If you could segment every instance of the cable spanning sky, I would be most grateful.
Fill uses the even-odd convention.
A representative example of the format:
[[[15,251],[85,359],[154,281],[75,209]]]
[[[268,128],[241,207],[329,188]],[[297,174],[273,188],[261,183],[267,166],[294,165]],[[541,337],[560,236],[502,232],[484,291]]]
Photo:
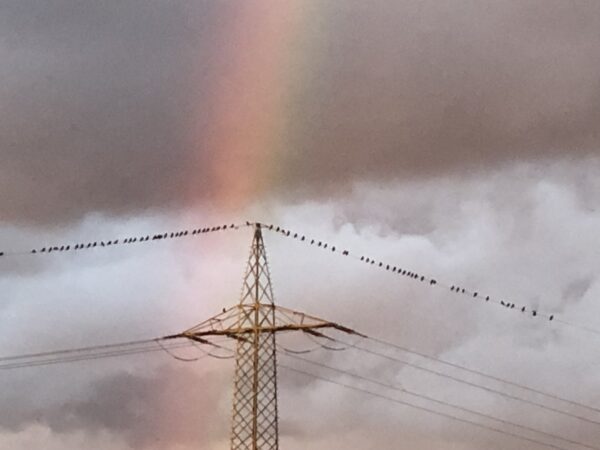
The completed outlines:
[[[401,276],[270,233],[264,233],[277,303],[343,324],[419,352],[589,406],[600,408],[599,337],[576,327],[563,327],[557,319],[600,330],[598,259],[600,139],[600,5],[597,1],[507,0],[492,2],[388,1],[287,1],[129,0],[80,3],[72,0],[0,1],[0,251],[28,253],[0,258],[0,357],[153,338],[183,331],[237,302],[252,232],[208,233],[197,239],[170,239],[147,245],[111,245],[110,249],[29,254],[30,250],[156,232],[255,221],[277,225],[420,274],[546,313],[540,320]],[[131,355],[0,371],[0,448],[62,450],[157,450],[226,449],[231,401],[232,361],[207,358],[188,363],[143,346]],[[315,376],[280,371],[282,449],[322,449],[513,450],[536,447],[507,435],[426,414],[339,386],[346,384],[368,390],[376,389],[346,375],[291,359],[284,364]],[[592,445],[600,439],[598,425],[511,400],[371,355],[326,351],[309,357],[330,366],[567,439],[555,445],[572,450],[574,441]],[[502,389],[598,421],[598,413],[504,385]],[[394,354],[479,384],[480,378],[436,362]],[[168,349],[184,359],[200,357],[198,348]],[[311,348],[313,341],[282,342],[295,349]]]

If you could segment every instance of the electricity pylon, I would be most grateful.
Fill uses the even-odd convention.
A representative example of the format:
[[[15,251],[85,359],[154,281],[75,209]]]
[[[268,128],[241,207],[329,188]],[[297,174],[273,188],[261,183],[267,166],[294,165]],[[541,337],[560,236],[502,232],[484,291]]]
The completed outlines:
[[[280,332],[301,331],[317,337],[327,337],[317,330],[326,329],[336,329],[349,334],[359,334],[349,328],[292,310],[275,305],[266,253],[260,223],[254,225],[254,236],[243,284],[241,300],[238,304],[207,320],[198,325],[170,338],[185,338],[205,344],[212,344],[208,338],[216,336],[225,336],[236,340],[235,372],[230,450],[279,450],[278,424],[276,334]]]

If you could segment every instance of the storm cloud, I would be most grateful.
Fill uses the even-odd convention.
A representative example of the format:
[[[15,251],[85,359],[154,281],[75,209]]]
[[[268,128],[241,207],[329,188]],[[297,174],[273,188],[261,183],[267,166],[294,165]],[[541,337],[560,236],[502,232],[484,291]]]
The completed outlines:
[[[234,27],[245,11],[234,2],[140,1],[81,3],[67,0],[27,1],[0,4],[2,69],[1,120],[0,208],[4,222],[55,223],[81,219],[91,211],[125,216],[149,209],[175,209],[211,201],[222,187],[215,178],[215,165],[229,177],[261,177],[259,190],[250,189],[243,197],[256,201],[265,195],[300,200],[308,195],[315,199],[349,189],[357,181],[382,181],[484,170],[517,161],[566,159],[598,152],[600,112],[600,8],[595,1],[578,1],[565,5],[562,1],[443,2],[309,2],[295,5],[284,12],[301,18],[277,65],[283,76],[277,89],[285,94],[278,120],[244,102],[245,94],[260,98],[269,87],[259,81],[271,79],[260,48],[252,45],[252,34],[273,21],[289,21],[261,9],[246,27]],[[255,148],[233,138],[244,129],[234,123],[226,130],[233,148],[221,148],[212,138],[216,111],[231,93],[243,87],[248,90],[232,108],[274,123],[269,133],[279,138],[271,149]],[[265,151],[270,173],[254,170],[251,163]],[[236,67],[236,56],[242,54],[259,65]],[[242,87],[244,69],[258,81]]]
[[[352,327],[367,334],[590,405],[600,404],[597,338],[598,325],[600,192],[600,5],[597,1],[505,0],[495,2],[395,1],[296,2],[152,0],[78,2],[71,0],[0,2],[0,250],[25,251],[60,242],[71,243],[250,220],[271,222],[438,279],[516,301],[562,319],[553,323],[411,281],[270,232],[265,234],[277,303]],[[247,230],[89,251],[0,257],[0,356],[157,337],[186,329],[237,302],[251,232]],[[159,351],[152,355],[0,372],[0,449],[180,450],[228,448],[232,361],[183,363]],[[534,444],[422,413],[281,368],[279,376],[282,449],[325,449],[412,448],[416,450],[532,449]],[[592,444],[600,439],[597,426],[512,401],[349,349],[342,352],[316,351],[306,357],[504,419]],[[281,355],[279,363],[408,401],[405,393],[388,391]],[[297,350],[314,348],[314,341],[282,337],[279,343]],[[554,400],[550,404],[595,419],[598,415]],[[230,180],[238,203],[223,201]],[[179,355],[198,356],[198,349],[183,349]]]

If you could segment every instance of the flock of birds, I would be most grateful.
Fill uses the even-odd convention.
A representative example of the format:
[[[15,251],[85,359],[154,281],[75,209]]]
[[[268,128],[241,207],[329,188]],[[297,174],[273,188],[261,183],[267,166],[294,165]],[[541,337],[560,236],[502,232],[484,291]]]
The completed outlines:
[[[513,309],[517,308],[516,303],[500,300],[494,300],[489,295],[483,296],[477,291],[471,291],[456,285],[445,285],[438,282],[436,278],[427,277],[416,272],[398,267],[363,255],[357,259],[364,263],[381,269],[387,271],[401,275],[420,282],[427,283],[431,286],[446,288],[454,293],[468,296],[477,299],[482,299],[487,302],[491,301],[500,305],[508,309]],[[265,228],[276,232],[288,237],[304,242],[310,245],[315,245],[323,249],[328,249],[332,252],[336,252],[336,247],[325,242],[316,240],[278,226],[270,225],[261,225]],[[520,305],[518,309],[523,313],[530,312],[532,317],[544,317],[551,321],[555,319],[554,314],[546,315],[539,313],[537,309],[528,309],[525,305]],[[342,250],[340,253],[344,256],[352,256],[348,250]]]
[[[216,232],[254,226],[258,226],[322,249],[348,257],[353,257],[366,264],[436,287],[448,289],[453,293],[467,296],[478,299],[482,299],[487,302],[492,302],[511,310],[516,308],[523,313],[531,311],[531,316],[547,318],[550,322],[554,320],[555,316],[542,314],[536,309],[530,309],[523,305],[518,307],[515,303],[494,299],[489,296],[482,296],[478,292],[465,289],[456,285],[446,285],[439,282],[434,278],[424,276],[416,272],[383,262],[367,256],[355,256],[345,249],[341,250],[335,246],[321,240],[314,239],[282,227],[247,221],[243,224],[229,224],[210,227],[206,227],[131,237],[120,239],[93,241],[83,243],[48,246],[32,249],[29,254],[44,254],[56,252],[64,252],[75,251],[155,241],[159,241],[199,235]],[[23,253],[11,253],[0,251],[0,257]]]

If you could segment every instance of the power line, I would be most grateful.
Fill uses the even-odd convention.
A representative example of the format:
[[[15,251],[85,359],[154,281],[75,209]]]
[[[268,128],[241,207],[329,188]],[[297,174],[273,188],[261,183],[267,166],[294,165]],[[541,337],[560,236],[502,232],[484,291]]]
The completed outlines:
[[[166,351],[170,356],[183,360],[169,351],[198,345],[194,342],[182,342],[158,344],[162,339],[152,339],[86,347],[3,357],[0,360],[5,363],[0,365],[0,370],[16,369],[20,368],[44,366],[115,357],[162,351]],[[515,424],[499,418],[474,411],[446,402],[372,379],[296,356],[286,355],[289,357],[294,358],[325,368],[336,371],[391,389],[397,390],[416,397],[454,408],[489,419],[561,440],[592,449],[596,448],[565,438],[528,427]],[[522,436],[500,430],[480,424],[453,417],[454,419],[499,432],[522,439],[530,440]],[[338,340],[333,339],[350,347],[405,364],[406,362],[350,344],[346,344]],[[394,399],[390,400],[446,417],[448,415],[414,405]],[[220,349],[232,351],[228,348],[213,342],[214,346]],[[222,356],[206,353],[202,357],[209,357],[223,358]],[[448,376],[438,372],[424,369],[441,376]],[[451,377],[455,381],[463,382],[465,381]],[[365,391],[370,394],[382,397],[381,395]],[[529,441],[548,445],[535,440]],[[415,366],[408,363],[411,368]],[[556,446],[550,446],[554,448],[561,448]],[[505,393],[498,392],[501,396]],[[554,412],[565,413],[557,410]],[[424,370],[421,366],[417,368]],[[536,405],[542,407],[546,406]]]
[[[126,356],[145,353],[156,352],[161,352],[165,350],[157,346],[153,347],[146,346],[146,347],[108,351],[92,354],[84,354],[65,356],[27,361],[23,361],[11,363],[0,364],[0,370],[7,370],[43,366],[100,359],[109,358],[120,356]],[[169,348],[173,349],[190,347],[191,345],[178,344]]]
[[[308,372],[284,365],[280,363],[281,368],[326,382],[378,398],[432,414],[451,420],[461,422],[473,426],[492,431],[501,434],[549,448],[560,450],[569,450],[565,448],[535,439],[476,422],[467,419],[461,418],[451,414],[438,411],[384,395],[365,389],[364,389]]]
[[[511,394],[477,383],[459,378],[455,376],[436,370],[419,365],[415,363],[366,348],[355,345],[348,344],[342,341],[335,339],[338,343],[348,345],[357,350],[376,356],[428,373],[454,381],[458,383],[472,387],[513,400],[528,404],[540,408],[562,415],[566,416],[596,425],[600,425],[600,422],[595,420],[553,407],[528,399]]]
[[[447,292],[449,291],[455,295],[459,295],[461,298],[499,305],[509,310],[523,314],[527,313],[529,317],[538,319],[543,318],[573,328],[600,336],[600,330],[587,326],[576,324],[559,318],[553,313],[546,313],[524,304],[517,304],[510,300],[501,299],[494,296],[484,294],[480,291],[461,287],[460,283],[444,283],[437,278],[421,274],[416,271],[374,258],[370,256],[362,255],[336,245],[282,227],[263,223],[263,227],[276,233],[314,247],[349,258],[353,259],[367,265],[390,273],[408,278],[433,288],[442,289]]]
[[[264,228],[274,231],[283,235],[359,261],[371,266],[413,279],[422,283],[426,283],[430,286],[450,291],[461,296],[496,304],[523,313],[531,313],[531,317],[544,318],[562,325],[577,329],[600,336],[600,330],[591,327],[573,323],[557,317],[555,314],[544,313],[533,308],[482,294],[478,291],[461,287],[457,284],[444,283],[435,278],[423,275],[411,270],[402,268],[367,256],[358,256],[348,250],[343,250],[322,240],[308,238],[304,235],[291,231],[280,226],[260,224]],[[186,237],[191,237],[208,233],[250,227],[260,223],[247,221],[243,223],[204,227],[138,235],[125,238],[94,240],[76,243],[65,243],[34,248],[28,251],[10,251],[0,250],[0,258],[13,256],[36,255],[79,251],[158,241]]]
[[[410,354],[416,355],[429,360],[433,361],[486,378],[532,392],[533,393],[576,406],[581,408],[600,413],[600,409],[578,402],[558,396],[554,394],[546,392],[496,376],[485,373],[484,372],[461,365],[420,352],[386,341],[368,336],[366,339],[382,345],[385,345]]]
[[[116,349],[116,348],[152,344],[157,340],[155,339],[146,339],[144,340],[129,341],[125,342],[112,344],[107,344],[92,346],[67,349],[43,352],[25,354],[0,357],[0,362],[10,361],[42,357],[66,355],[76,353],[80,353],[91,352],[99,350]]]
[[[285,348],[283,353],[286,357],[295,359],[317,367],[323,368],[367,382],[389,389],[403,393],[410,396],[452,408],[487,419],[496,421],[500,423],[522,429],[523,430],[536,433],[547,437],[594,450],[599,450],[600,448],[588,445],[584,443],[550,433],[531,427],[515,423],[489,414],[483,413],[467,408],[423,394],[417,393],[403,387],[400,387],[368,377],[334,367],[305,358],[288,354]]]
[[[190,229],[174,230],[164,232],[141,234],[124,238],[99,239],[66,243],[47,245],[40,247],[35,247],[28,251],[0,251],[0,258],[13,256],[36,255],[43,255],[70,252],[77,252],[85,250],[93,250],[101,248],[112,248],[118,246],[124,246],[128,245],[154,242],[173,239],[194,237],[210,233],[231,230],[237,230],[252,226],[252,222],[246,222],[242,224],[236,224],[236,223],[214,226],[199,227]]]
[[[167,352],[171,357],[179,358],[170,351],[183,348],[198,347],[196,342],[162,342],[162,338],[148,340],[132,341],[120,343],[53,351],[11,356],[0,357],[0,370],[8,370],[76,362],[155,352]],[[203,357],[207,356],[218,359],[228,359],[229,357],[205,351]],[[217,344],[221,340],[210,343],[214,347],[221,350],[232,351],[228,348]]]

